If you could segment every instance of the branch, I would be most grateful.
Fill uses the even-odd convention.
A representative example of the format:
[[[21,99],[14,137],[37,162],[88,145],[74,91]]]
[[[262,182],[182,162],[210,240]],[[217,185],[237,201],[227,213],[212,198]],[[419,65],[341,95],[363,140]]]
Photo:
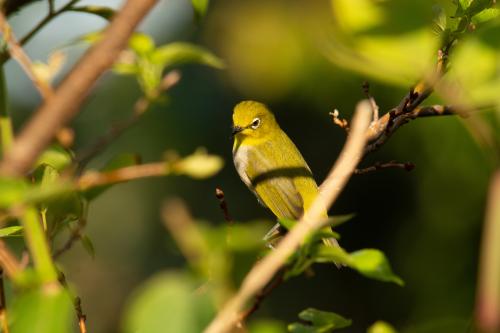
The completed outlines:
[[[342,152],[322,186],[322,191],[294,228],[283,238],[274,251],[272,251],[252,268],[243,281],[239,291],[230,299],[204,332],[209,333],[221,333],[230,331],[238,321],[240,312],[247,302],[264,288],[300,245],[305,237],[322,227],[321,215],[325,209],[330,207],[338,196],[352,174],[361,157],[366,138],[365,133],[371,118],[371,107],[369,101],[362,101],[357,106],[349,136]]]
[[[54,96],[43,104],[21,132],[0,164],[0,171],[7,175],[18,176],[26,173],[43,150],[51,141],[56,133],[79,112],[79,108],[92,86],[102,73],[111,67],[120,52],[125,46],[131,34],[142,19],[155,4],[158,0],[128,0],[106,29],[101,40],[91,47],[79,61],[57,89]]]
[[[4,241],[0,239],[0,264],[4,271],[10,279],[14,280],[18,277],[22,270],[21,264],[16,258],[12,252],[7,246]]]
[[[78,320],[78,324],[80,333],[85,333],[87,332],[86,325],[86,316],[83,311],[81,303],[81,299],[80,297],[73,294],[70,289],[67,282],[65,274],[61,271],[59,271],[59,281],[61,285],[65,288],[73,300],[73,304],[76,315]]]
[[[8,45],[8,50],[12,58],[16,60],[27,75],[41,94],[42,98],[46,100],[52,97],[54,93],[51,86],[45,81],[40,79],[33,70],[33,65],[30,59],[24,51],[13,34],[12,29],[8,23],[3,13],[0,10],[0,29],[2,33],[3,38]]]
[[[219,188],[215,188],[215,195],[219,202],[219,206],[223,214],[225,220],[229,225],[233,225],[233,220],[229,213],[227,203],[225,199],[225,195],[223,191]]]

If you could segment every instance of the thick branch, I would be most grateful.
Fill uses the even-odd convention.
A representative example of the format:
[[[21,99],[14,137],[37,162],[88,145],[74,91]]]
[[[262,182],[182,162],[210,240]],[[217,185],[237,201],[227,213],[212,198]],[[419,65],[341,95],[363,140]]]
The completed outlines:
[[[6,155],[0,165],[0,169],[4,174],[17,176],[25,174],[42,151],[50,142],[58,131],[78,113],[79,108],[95,81],[101,76],[103,72],[110,68],[122,49],[126,46],[128,39],[141,20],[155,4],[157,0],[128,0],[106,29],[101,40],[89,49],[63,81],[56,91],[54,96],[44,103],[15,140],[12,147]]]
[[[371,104],[367,101],[362,101],[357,107],[350,133],[345,146],[339,158],[322,186],[322,194],[317,197],[296,226],[282,240],[275,249],[254,266],[245,278],[237,294],[230,299],[208,327],[205,332],[210,333],[221,333],[230,331],[238,321],[240,312],[248,301],[262,290],[285,263],[288,258],[298,248],[305,237],[312,232],[319,229],[322,225],[321,215],[325,208],[329,208],[338,196],[352,174],[360,159],[366,139],[365,132],[371,117]]]

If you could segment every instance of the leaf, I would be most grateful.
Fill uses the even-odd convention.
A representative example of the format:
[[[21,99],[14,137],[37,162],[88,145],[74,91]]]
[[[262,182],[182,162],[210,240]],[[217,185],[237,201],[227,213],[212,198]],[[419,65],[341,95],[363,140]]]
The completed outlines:
[[[389,263],[385,255],[381,251],[374,249],[363,249],[350,254],[351,261],[349,266],[355,269],[362,274],[368,277],[379,280],[389,282],[393,282],[401,286],[405,284],[402,279],[395,275],[392,271]]]
[[[141,33],[134,33],[129,40],[129,47],[133,50],[139,55],[143,55],[147,54],[155,49],[155,45],[153,40],[149,35]]]
[[[209,4],[209,0],[191,0],[192,5],[194,9],[196,15],[198,19],[204,16],[205,16]]]
[[[349,254],[343,248],[334,246],[328,246],[324,244],[319,244],[312,250],[311,256],[314,261],[318,263],[330,263],[332,262],[349,266],[351,263],[351,259]]]
[[[46,287],[48,286],[25,292],[15,297],[11,312],[12,320],[12,333],[43,333],[47,332],[54,333],[64,333],[69,332],[73,318],[73,307],[68,294],[59,286]]]
[[[299,318],[312,324],[306,325],[299,323],[294,323],[288,326],[289,332],[296,333],[326,333],[334,331],[334,330],[350,326],[352,321],[332,312],[321,311],[313,308],[309,308],[299,313]]]
[[[238,224],[234,224],[222,230],[226,236],[228,249],[236,251],[244,252],[262,248],[264,244],[264,242],[262,238],[255,235],[260,235],[264,234],[267,229],[267,225],[261,221],[257,221],[253,223]]]
[[[87,13],[99,16],[107,20],[111,20],[111,19],[115,13],[115,11],[111,8],[103,6],[89,5],[85,6],[83,6],[71,7],[69,9],[70,11],[81,12]]]
[[[214,175],[222,169],[224,162],[222,158],[216,155],[212,155],[207,153],[204,149],[197,149],[193,154],[173,163],[172,168],[175,173],[180,174],[186,175],[196,179],[201,179],[210,177]]]
[[[252,321],[249,325],[249,333],[284,333],[288,330],[286,330],[286,326],[281,322],[276,320],[270,319],[258,319],[260,320]]]
[[[124,331],[127,333],[159,333],[170,332],[197,333],[203,331],[215,314],[215,308],[209,293],[196,293],[194,292],[197,287],[194,280],[188,275],[180,272],[165,272],[155,276],[144,284],[136,293],[127,308],[124,323]]]
[[[72,162],[72,154],[62,147],[58,145],[53,145],[45,150],[39,158],[35,164],[35,168],[43,164],[46,164],[59,171],[64,169],[69,166]]]
[[[369,328],[367,332],[368,333],[397,333],[397,331],[389,324],[383,321],[377,321],[371,326]]]
[[[0,230],[0,237],[16,236],[20,235],[20,233],[23,229],[23,227],[21,226],[12,226],[8,227],[2,228]]]
[[[154,63],[161,64],[163,68],[170,67],[186,63],[196,63],[210,66],[221,69],[225,66],[222,60],[206,49],[189,43],[181,42],[175,42],[157,48],[152,55],[152,60]]]
[[[80,236],[80,240],[83,247],[90,256],[94,259],[95,257],[95,249],[93,243],[89,237],[85,234],[81,234]]]
[[[8,208],[13,205],[21,203],[23,199],[25,194],[29,188],[27,183],[21,179],[7,178],[0,178],[0,208]]]
[[[329,226],[334,227],[336,227],[347,222],[355,217],[356,216],[355,212],[350,214],[338,215],[330,217],[329,217],[327,222]]]

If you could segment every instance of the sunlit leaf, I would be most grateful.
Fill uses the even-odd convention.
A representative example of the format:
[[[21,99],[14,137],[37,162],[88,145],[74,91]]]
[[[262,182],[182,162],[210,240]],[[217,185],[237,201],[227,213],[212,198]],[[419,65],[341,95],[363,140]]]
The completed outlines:
[[[386,257],[381,251],[374,249],[363,249],[350,254],[351,262],[349,266],[355,269],[362,274],[368,277],[379,280],[389,282],[393,282],[399,285],[403,285],[405,283],[399,277],[394,274]]]
[[[391,325],[386,322],[382,321],[377,321],[371,326],[369,328],[367,332],[368,333],[397,333],[397,332]]]
[[[321,311],[313,308],[309,308],[299,313],[299,318],[311,324],[294,323],[289,325],[288,328],[289,332],[296,333],[327,333],[342,328],[347,327],[351,325],[352,321],[332,312]]]
[[[85,6],[81,6],[71,7],[70,8],[71,11],[88,13],[91,14],[99,16],[107,20],[111,19],[115,13],[115,11],[111,8],[103,6],[89,5]]]
[[[12,309],[9,313],[12,317],[12,333],[40,333],[44,332],[59,333],[65,333],[70,331],[71,321],[74,319],[73,308],[69,295],[59,286],[51,286],[53,287],[40,288],[22,293],[15,297]]]
[[[373,27],[383,22],[385,17],[384,13],[373,0],[331,0],[331,4],[334,15],[336,19],[336,23],[339,24],[342,29],[351,32],[356,32],[365,30]]]
[[[152,61],[165,67],[169,67],[187,63],[197,63],[219,68],[223,68],[224,64],[222,60],[206,49],[189,43],[179,42],[175,42],[157,48],[152,55]]]
[[[222,158],[216,155],[212,155],[207,153],[204,149],[198,149],[195,153],[175,162],[172,166],[174,173],[186,175],[197,179],[201,179],[210,177],[214,175],[222,169],[224,162]]]
[[[22,226],[9,226],[11,227],[0,228],[0,237],[15,236],[20,235],[23,228]]]
[[[151,36],[141,33],[134,33],[129,40],[129,47],[137,53],[141,55],[147,54],[148,53],[154,50],[155,46],[154,42]]]
[[[82,245],[88,254],[93,258],[95,257],[95,249],[93,243],[87,234],[83,234],[80,236],[80,240],[82,244]]]
[[[157,275],[145,283],[136,293],[128,307],[124,322],[124,331],[127,333],[157,333],[172,332],[195,333],[201,332],[214,316],[215,310],[214,305],[208,293],[195,293],[197,286],[193,280],[187,274],[170,272]]]

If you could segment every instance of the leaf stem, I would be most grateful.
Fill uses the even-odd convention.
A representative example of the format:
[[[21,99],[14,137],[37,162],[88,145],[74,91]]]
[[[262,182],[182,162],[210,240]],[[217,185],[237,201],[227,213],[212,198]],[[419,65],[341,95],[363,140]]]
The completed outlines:
[[[58,275],[51,256],[47,240],[41,224],[40,222],[38,213],[36,209],[32,207],[26,207],[22,215],[22,225],[23,223],[26,242],[32,256],[36,271],[38,272],[40,278],[43,283],[57,283],[58,279]]]

